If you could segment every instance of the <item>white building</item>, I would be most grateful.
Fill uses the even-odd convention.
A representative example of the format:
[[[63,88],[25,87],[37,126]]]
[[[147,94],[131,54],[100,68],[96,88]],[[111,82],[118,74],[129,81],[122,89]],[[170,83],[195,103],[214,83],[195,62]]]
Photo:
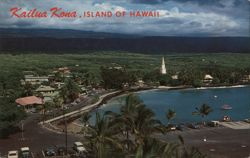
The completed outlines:
[[[162,57],[161,71],[161,74],[166,74],[166,69],[164,57]]]
[[[33,85],[39,85],[43,83],[44,82],[48,82],[49,81],[49,77],[47,76],[37,76],[29,75],[25,75],[24,78],[24,80],[21,80],[21,84],[24,85],[27,83],[29,83]]]
[[[213,77],[209,74],[206,74],[204,77],[204,78],[203,82],[206,83],[211,83],[213,81]]]

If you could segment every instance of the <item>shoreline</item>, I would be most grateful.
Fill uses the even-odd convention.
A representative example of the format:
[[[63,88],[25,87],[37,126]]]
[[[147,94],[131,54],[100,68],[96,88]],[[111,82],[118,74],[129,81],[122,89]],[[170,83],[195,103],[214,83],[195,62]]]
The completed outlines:
[[[171,87],[167,86],[151,87],[143,87],[135,89],[131,89],[109,92],[111,93],[107,93],[101,96],[97,102],[83,107],[75,111],[68,113],[65,114],[68,124],[72,122],[73,122],[80,117],[80,115],[86,112],[90,112],[95,110],[99,108],[105,104],[109,101],[115,98],[126,95],[129,93],[136,93],[153,91],[164,90],[199,90],[214,89],[233,88],[241,88],[250,86],[248,85],[233,85],[231,86],[220,86],[206,87],[202,87],[196,88],[189,86],[183,86]],[[44,123],[54,126],[60,125],[62,122],[63,116],[59,116],[45,121]],[[43,123],[41,121],[39,124],[43,125]]]

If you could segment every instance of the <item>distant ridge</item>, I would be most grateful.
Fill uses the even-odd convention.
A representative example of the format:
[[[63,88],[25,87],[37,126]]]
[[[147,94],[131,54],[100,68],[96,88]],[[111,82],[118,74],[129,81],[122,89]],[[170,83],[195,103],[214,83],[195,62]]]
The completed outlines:
[[[28,29],[20,28],[22,29],[10,28],[0,28],[0,37],[3,38],[28,38],[28,37],[32,38],[37,37],[56,38],[108,38],[115,37],[120,38],[133,37],[137,37],[140,35],[131,35],[115,33],[96,32],[90,31],[86,31],[67,29],[36,29],[38,28],[32,29]]]
[[[69,30],[47,29],[0,29],[0,51],[42,51],[50,53],[72,52],[89,51],[101,51],[105,50],[118,51],[127,51],[152,54],[159,53],[228,53],[226,52],[235,53],[250,53],[250,37],[169,37],[145,36],[121,34],[85,31]]]

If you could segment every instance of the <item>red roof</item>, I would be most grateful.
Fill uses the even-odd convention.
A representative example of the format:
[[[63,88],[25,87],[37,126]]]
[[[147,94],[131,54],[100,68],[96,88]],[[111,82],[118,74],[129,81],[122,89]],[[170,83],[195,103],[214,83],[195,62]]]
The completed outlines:
[[[16,103],[23,106],[37,104],[43,104],[43,102],[42,98],[41,98],[34,96],[27,96],[29,97],[20,98],[16,99]]]

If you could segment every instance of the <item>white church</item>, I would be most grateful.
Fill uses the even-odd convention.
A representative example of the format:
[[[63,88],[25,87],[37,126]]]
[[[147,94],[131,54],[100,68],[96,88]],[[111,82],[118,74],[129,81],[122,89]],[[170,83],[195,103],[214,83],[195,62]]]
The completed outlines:
[[[161,71],[160,69],[161,74],[166,74],[166,67],[164,57],[162,57],[162,58]]]
[[[161,65],[160,72],[162,75],[166,75],[166,66],[164,57],[162,57],[162,61]],[[174,80],[178,80],[178,74],[174,74],[176,75],[172,75],[171,78]]]

